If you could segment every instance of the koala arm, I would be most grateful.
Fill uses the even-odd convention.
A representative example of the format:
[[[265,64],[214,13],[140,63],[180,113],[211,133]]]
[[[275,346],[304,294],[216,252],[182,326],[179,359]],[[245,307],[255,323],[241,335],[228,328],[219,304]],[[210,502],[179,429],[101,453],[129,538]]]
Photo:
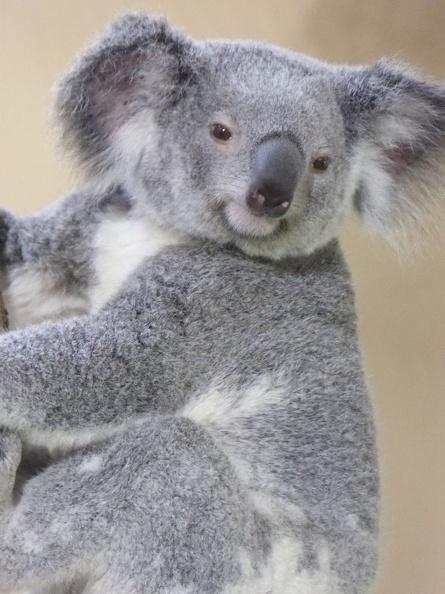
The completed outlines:
[[[85,242],[91,238],[91,232],[94,228],[94,218],[93,205],[96,199],[87,191],[71,192],[37,214],[21,217],[17,217],[5,209],[0,209],[0,266],[7,273],[13,267],[19,265],[31,265],[40,269],[51,269],[59,278],[72,276],[74,280],[79,280],[79,275],[75,270],[86,263]]]
[[[106,193],[99,194],[90,187],[80,191],[70,193],[36,215],[17,218],[6,210],[0,209],[0,288],[4,290],[5,306],[9,313],[10,328],[15,329],[48,319],[53,319],[85,313],[89,308],[89,290],[96,280],[93,263],[97,230],[109,210],[122,211],[129,207],[124,203],[126,198],[120,190],[114,188]]]
[[[20,433],[24,440],[36,445],[48,443],[48,434],[54,435],[53,444],[61,446],[81,432],[83,436],[78,439],[90,441],[104,436],[104,427],[111,425],[106,431],[113,433],[140,413],[149,410],[154,401],[148,393],[155,355],[149,341],[138,340],[138,330],[127,320],[119,321],[113,313],[105,312],[101,314],[54,322],[47,322],[19,331],[15,331],[0,335],[0,358],[2,370],[0,377],[0,425]]]

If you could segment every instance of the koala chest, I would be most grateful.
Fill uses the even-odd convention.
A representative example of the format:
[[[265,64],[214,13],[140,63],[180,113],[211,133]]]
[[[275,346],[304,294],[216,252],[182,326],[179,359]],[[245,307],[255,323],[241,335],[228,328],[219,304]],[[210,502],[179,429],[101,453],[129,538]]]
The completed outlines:
[[[95,237],[95,241],[93,257],[94,280],[88,292],[91,312],[96,312],[115,295],[127,279],[144,260],[153,256],[169,245],[173,245],[179,242],[179,237],[146,220],[137,220],[106,220],[102,222]]]

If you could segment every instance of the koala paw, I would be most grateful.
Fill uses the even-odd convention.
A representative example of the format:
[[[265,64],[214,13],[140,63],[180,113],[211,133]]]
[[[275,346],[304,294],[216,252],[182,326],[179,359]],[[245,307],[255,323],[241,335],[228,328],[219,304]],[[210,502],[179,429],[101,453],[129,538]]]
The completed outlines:
[[[21,460],[22,450],[22,445],[19,437],[7,429],[0,428],[0,512],[7,508],[11,504],[13,491],[16,478],[17,470]]]
[[[4,209],[0,208],[0,251],[5,243],[6,243],[8,234],[10,214]]]
[[[16,223],[14,215],[8,211],[0,207],[0,270],[8,265],[8,263],[11,258],[11,246],[14,245],[14,240],[11,245],[11,235],[14,236],[14,230]]]
[[[0,289],[0,332],[4,331],[8,329],[8,314],[6,309],[5,308],[2,294]]]

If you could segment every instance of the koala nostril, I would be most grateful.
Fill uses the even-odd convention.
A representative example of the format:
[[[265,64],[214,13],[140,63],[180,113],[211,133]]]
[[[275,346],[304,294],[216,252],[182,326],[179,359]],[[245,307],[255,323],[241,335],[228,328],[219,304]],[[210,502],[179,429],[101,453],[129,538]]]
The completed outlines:
[[[264,207],[266,199],[264,195],[257,190],[250,193],[249,194],[246,201],[247,204],[252,213],[258,215],[265,215],[265,209]]]
[[[284,201],[282,202],[266,208],[266,215],[272,218],[278,218],[283,216],[288,210],[290,206],[290,201]]]
[[[278,218],[286,214],[290,206],[291,200],[278,197],[273,198],[260,190],[256,190],[248,194],[246,201],[247,205],[253,214],[260,216],[265,215],[272,218]]]

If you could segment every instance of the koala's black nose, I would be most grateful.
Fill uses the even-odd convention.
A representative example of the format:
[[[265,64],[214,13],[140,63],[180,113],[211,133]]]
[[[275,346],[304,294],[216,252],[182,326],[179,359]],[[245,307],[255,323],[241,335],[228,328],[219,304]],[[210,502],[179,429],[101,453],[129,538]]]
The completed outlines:
[[[256,149],[253,159],[253,179],[247,199],[247,204],[253,213],[260,215],[266,215],[273,218],[278,218],[284,215],[289,208],[295,193],[300,172],[302,169],[303,157],[297,145],[289,137],[275,137],[264,140]]]

